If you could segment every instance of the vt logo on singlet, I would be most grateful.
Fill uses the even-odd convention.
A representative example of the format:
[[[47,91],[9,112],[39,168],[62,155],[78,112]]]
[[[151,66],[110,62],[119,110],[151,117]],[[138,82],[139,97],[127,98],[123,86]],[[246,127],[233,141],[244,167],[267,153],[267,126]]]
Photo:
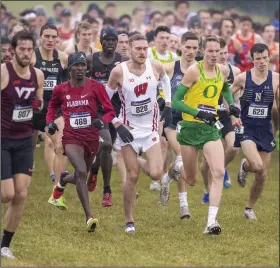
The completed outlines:
[[[20,87],[15,87],[15,89],[20,99],[23,95],[25,91],[26,93],[24,99],[28,99],[31,93],[31,92],[35,91],[35,88],[29,88],[25,87],[19,88]]]
[[[148,82],[145,82],[145,83],[138,85],[134,88],[134,92],[137,98],[141,95],[145,95],[147,90],[148,84]]]

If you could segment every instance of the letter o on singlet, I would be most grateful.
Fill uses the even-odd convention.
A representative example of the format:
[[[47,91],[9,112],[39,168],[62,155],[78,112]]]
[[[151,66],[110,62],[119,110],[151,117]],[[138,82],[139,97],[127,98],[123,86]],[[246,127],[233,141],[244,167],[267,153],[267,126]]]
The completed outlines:
[[[217,95],[218,89],[215,85],[210,85],[206,87],[203,92],[203,96],[206,98],[213,98]]]

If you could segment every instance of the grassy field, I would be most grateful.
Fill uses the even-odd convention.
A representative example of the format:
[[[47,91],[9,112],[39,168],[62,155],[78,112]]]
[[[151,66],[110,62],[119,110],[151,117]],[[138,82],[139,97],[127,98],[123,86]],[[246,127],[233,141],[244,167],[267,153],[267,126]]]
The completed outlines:
[[[172,183],[170,200],[168,206],[162,206],[158,203],[160,194],[148,190],[150,181],[146,176],[141,175],[137,190],[140,194],[136,209],[136,234],[132,236],[125,234],[120,178],[115,168],[112,175],[113,204],[111,208],[101,208],[102,188],[102,180],[100,174],[97,188],[90,196],[90,202],[95,215],[99,219],[100,225],[96,232],[89,234],[86,230],[83,211],[78,199],[74,186],[70,185],[67,189],[65,195],[68,207],[67,211],[61,211],[47,203],[51,190],[51,184],[43,159],[43,150],[42,146],[36,150],[36,168],[30,189],[24,217],[12,244],[12,248],[17,258],[15,261],[2,260],[2,267],[13,266],[118,266],[223,266],[279,266],[279,159],[277,151],[273,154],[266,187],[263,194],[256,207],[255,211],[258,218],[258,222],[249,222],[244,219],[243,210],[248,196],[249,188],[240,188],[236,182],[236,175],[240,161],[241,153],[229,168],[233,183],[233,188],[224,190],[222,203],[218,218],[222,228],[222,235],[215,237],[202,234],[206,223],[208,206],[201,204],[203,190],[201,177],[197,185],[189,190],[188,199],[192,215],[191,219],[180,220],[176,184]],[[252,180],[252,175],[250,175],[249,186]],[[2,213],[6,209],[2,206]]]

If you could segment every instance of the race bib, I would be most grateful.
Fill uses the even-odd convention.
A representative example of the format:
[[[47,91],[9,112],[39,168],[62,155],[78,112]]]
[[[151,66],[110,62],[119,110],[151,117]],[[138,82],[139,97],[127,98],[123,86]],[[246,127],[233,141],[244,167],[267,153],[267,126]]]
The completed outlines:
[[[200,111],[206,112],[209,113],[216,114],[216,109],[212,106],[210,106],[199,104],[197,110]]]
[[[268,107],[266,106],[256,105],[252,104],[249,106],[248,113],[248,117],[257,118],[266,118],[268,113]]]
[[[48,91],[52,91],[53,89],[57,84],[57,78],[54,76],[48,76],[50,77],[46,77],[48,78],[44,80],[43,89],[44,90]]]
[[[132,115],[137,116],[143,116],[147,114],[151,113],[152,109],[151,108],[151,101],[149,97],[148,99],[141,101],[132,101],[131,104],[131,111]]]
[[[214,126],[219,130],[221,130],[224,126],[219,120],[215,122]]]
[[[218,106],[218,111],[226,111],[226,107],[224,103],[223,103],[219,105]]]
[[[13,110],[13,114],[12,119],[14,122],[23,122],[32,120],[33,116],[33,110],[32,106],[29,106],[15,105]]]
[[[82,112],[78,113],[74,113],[70,114],[69,118],[70,120],[70,126],[74,129],[87,128],[91,126],[91,117],[90,113],[86,112]]]
[[[244,134],[244,126],[242,126],[239,128],[240,127],[235,127],[234,130],[236,134]]]

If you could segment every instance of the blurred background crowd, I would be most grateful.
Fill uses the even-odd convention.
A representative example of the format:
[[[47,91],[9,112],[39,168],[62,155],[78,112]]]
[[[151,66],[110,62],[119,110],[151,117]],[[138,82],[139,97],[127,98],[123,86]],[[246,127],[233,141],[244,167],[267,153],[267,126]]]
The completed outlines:
[[[226,7],[224,1],[187,1],[181,0],[164,2],[150,1],[138,2],[137,6],[132,7],[130,2],[124,1],[101,2],[79,1],[48,1],[44,5],[35,5],[39,2],[27,2],[1,1],[1,37],[7,37],[11,39],[16,32],[25,29],[33,33],[39,44],[40,29],[47,22],[54,24],[58,27],[60,37],[57,41],[57,49],[67,52],[71,47],[79,42],[90,42],[93,52],[103,49],[100,43],[100,32],[103,26],[113,26],[128,37],[137,32],[141,33],[147,37],[150,47],[154,47],[159,54],[164,54],[168,51],[173,52],[180,56],[180,37],[185,31],[190,31],[198,35],[202,41],[204,36],[211,34],[221,37],[227,41],[229,51],[228,55],[230,63],[239,67],[242,71],[252,68],[248,53],[255,42],[264,42],[269,46],[272,55],[271,66],[275,71],[279,71],[279,9],[275,8],[280,4],[276,1],[250,1],[250,5],[245,6],[244,1],[227,2]],[[119,53],[127,54],[128,40],[119,38]],[[264,15],[259,19],[254,19],[249,16],[253,13]],[[203,56],[201,50],[196,58],[199,59]],[[87,35],[84,31],[89,29],[93,31]],[[156,31],[158,27],[169,30]],[[35,6],[25,9],[30,3]],[[165,34],[161,35],[162,31],[169,34]]]

